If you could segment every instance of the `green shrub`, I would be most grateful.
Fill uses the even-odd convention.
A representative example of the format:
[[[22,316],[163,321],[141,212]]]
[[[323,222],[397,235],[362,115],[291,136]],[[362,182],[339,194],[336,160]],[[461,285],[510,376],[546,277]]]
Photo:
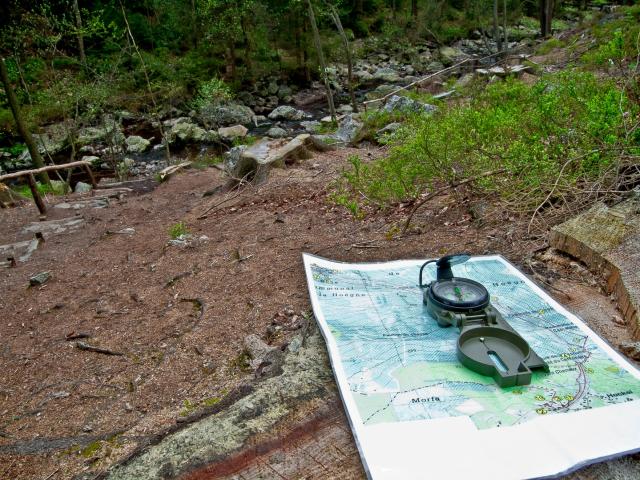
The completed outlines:
[[[612,82],[600,82],[593,74],[568,72],[544,78],[532,87],[513,79],[493,84],[467,104],[443,105],[434,116],[419,115],[408,119],[407,124],[395,138],[388,156],[370,164],[354,158],[336,190],[336,201],[359,214],[362,204],[371,203],[386,205],[414,198],[437,182],[457,180],[500,168],[507,170],[503,176],[487,178],[478,183],[481,188],[508,196],[517,196],[525,209],[535,207],[563,171],[560,188],[573,185],[580,181],[598,178],[612,166],[615,156],[612,147],[626,142],[621,110],[639,111]]]
[[[189,233],[189,229],[188,228],[184,222],[178,222],[170,227],[169,232],[169,234],[172,239],[176,239],[180,237]]]
[[[193,102],[194,107],[198,108],[213,103],[231,99],[232,97],[232,92],[230,87],[222,80],[216,77],[215,77],[201,84],[198,90],[198,92]]]

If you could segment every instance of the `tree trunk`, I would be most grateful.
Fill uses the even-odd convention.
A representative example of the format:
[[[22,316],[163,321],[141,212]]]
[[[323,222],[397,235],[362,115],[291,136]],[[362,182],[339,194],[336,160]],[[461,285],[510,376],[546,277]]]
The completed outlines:
[[[411,2],[411,6],[412,18],[414,22],[417,21],[418,11],[418,4],[417,0],[412,0]]]
[[[545,39],[551,32],[551,26],[553,14],[554,4],[554,0],[540,0],[540,26],[541,36]]]
[[[496,43],[498,53],[502,51],[502,43],[501,36],[499,31],[498,16],[498,0],[493,0],[493,32],[494,40]]]
[[[357,16],[362,16],[364,12],[363,1],[364,0],[356,0],[355,3],[355,12]]]
[[[244,59],[248,74],[248,76],[252,81],[254,77],[254,69],[252,57],[254,48],[253,40],[249,34],[249,22],[246,16],[241,17],[241,26],[245,42]]]
[[[503,0],[503,15],[504,45],[504,49],[507,50],[509,49],[508,33],[507,28],[507,0]]]
[[[353,86],[353,64],[351,48],[339,16],[337,9],[332,4],[326,4],[330,10],[330,15],[341,37],[346,54],[348,69],[348,87],[353,110],[356,114],[358,112],[358,108]]]
[[[336,122],[336,113],[332,94],[329,80],[327,75],[325,58],[323,52],[319,33],[311,0],[306,0],[307,5],[308,7],[309,17],[312,29],[314,41],[316,48],[319,62],[321,70],[321,74],[323,78],[326,90],[328,104],[332,121]]]
[[[191,0],[191,5],[192,27],[192,39],[193,47],[196,48],[198,47],[199,37],[200,37],[199,32],[199,25],[198,21],[196,4],[196,0]]]
[[[33,164],[38,168],[44,167],[44,161],[34,140],[24,121],[18,101],[10,81],[4,58],[0,56],[0,80],[2,81],[10,107],[15,120],[18,131],[28,148]],[[50,184],[50,180],[46,172],[39,175],[40,181],[46,184]]]
[[[73,0],[73,8],[75,16],[77,32],[78,45],[79,51],[80,61],[84,69],[87,66],[85,53],[83,33],[82,32],[82,28],[83,28],[81,15],[78,3],[78,0]]]

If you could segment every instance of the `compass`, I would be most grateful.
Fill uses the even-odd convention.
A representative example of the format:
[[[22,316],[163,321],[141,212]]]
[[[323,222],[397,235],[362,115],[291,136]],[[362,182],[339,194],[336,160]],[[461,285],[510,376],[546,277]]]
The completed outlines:
[[[436,260],[427,261],[421,266],[419,274],[419,284],[423,292],[423,301],[428,311],[436,320],[440,327],[456,326],[461,331],[457,341],[457,357],[464,366],[480,374],[493,377],[497,384],[503,388],[531,383],[532,370],[540,369],[548,372],[548,365],[531,348],[524,338],[517,333],[491,304],[489,291],[480,283],[464,277],[454,277],[451,267],[469,261],[470,255],[463,254],[446,256]],[[431,263],[436,263],[436,279],[427,285],[423,284],[423,270]]]

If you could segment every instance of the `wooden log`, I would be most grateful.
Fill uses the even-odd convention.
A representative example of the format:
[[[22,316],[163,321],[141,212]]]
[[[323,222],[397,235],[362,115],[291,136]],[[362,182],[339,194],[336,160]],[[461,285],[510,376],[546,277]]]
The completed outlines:
[[[91,165],[85,165],[84,168],[88,176],[93,189],[96,189],[98,185],[94,175],[90,166]]]
[[[65,164],[55,165],[51,165],[36,169],[29,170],[25,170],[11,173],[0,176],[0,181],[2,181],[19,178],[29,175],[35,175],[46,172],[59,170],[78,167],[91,167],[91,163],[87,161],[77,161]]]
[[[46,207],[42,199],[38,190],[36,181],[33,173],[29,173],[27,176],[29,186],[35,203],[41,215],[46,215]]]

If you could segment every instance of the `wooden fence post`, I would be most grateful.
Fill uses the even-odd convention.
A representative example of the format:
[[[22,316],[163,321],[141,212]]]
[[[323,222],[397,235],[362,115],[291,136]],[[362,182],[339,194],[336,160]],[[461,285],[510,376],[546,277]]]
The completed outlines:
[[[46,208],[41,196],[38,190],[36,181],[33,174],[29,173],[27,176],[29,186],[32,193],[33,198],[39,211],[41,215],[46,215]]]

